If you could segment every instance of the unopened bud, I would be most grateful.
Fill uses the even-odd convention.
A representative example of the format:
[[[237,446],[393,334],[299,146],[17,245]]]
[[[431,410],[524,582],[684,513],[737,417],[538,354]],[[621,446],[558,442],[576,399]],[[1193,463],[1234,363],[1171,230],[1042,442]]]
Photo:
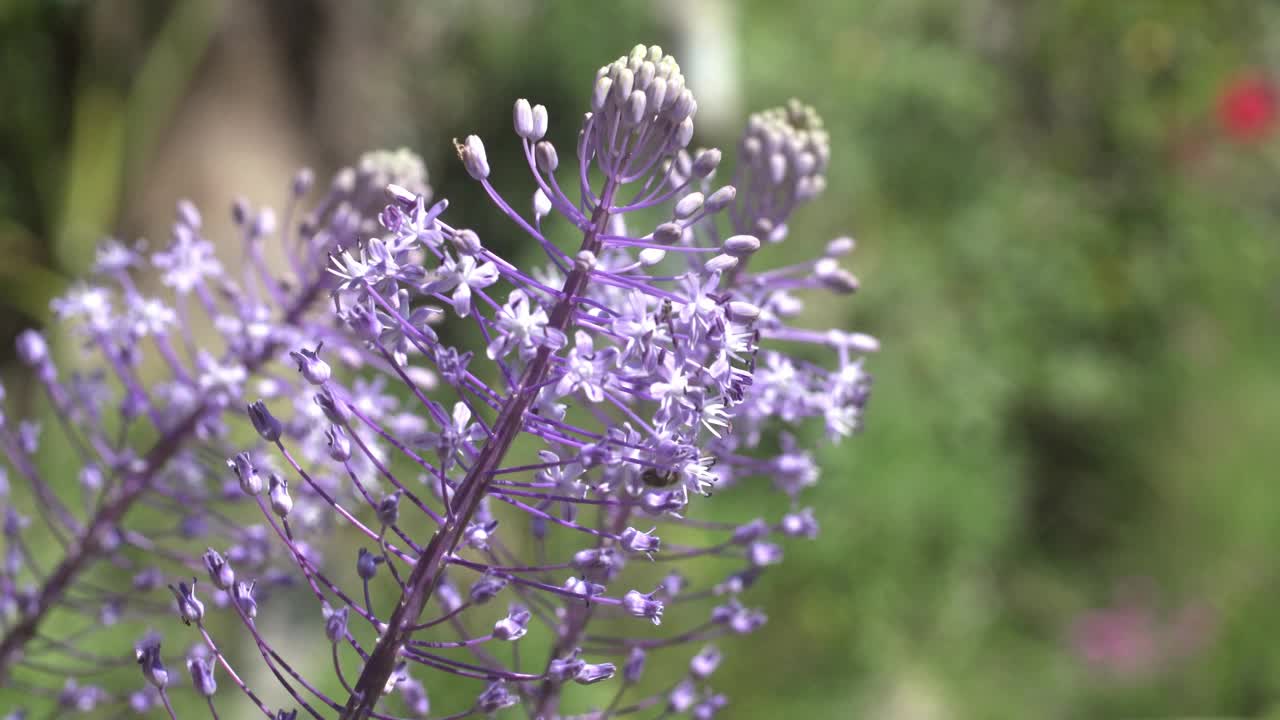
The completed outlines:
[[[513,112],[513,123],[517,134],[521,137],[527,140],[535,141],[538,139],[534,135],[534,129],[533,114],[531,106],[527,99],[521,98],[515,102]]]
[[[455,140],[455,149],[468,172],[475,180],[484,180],[489,176],[490,170],[484,146],[482,141],[477,135],[468,135],[463,143],[459,143]]]
[[[722,158],[721,150],[713,148],[699,152],[693,163],[691,170],[693,177],[700,179],[710,176],[717,168]]]
[[[686,220],[694,215],[702,208],[704,201],[703,193],[697,192],[687,194],[677,202],[674,209],[674,216],[680,220]]]
[[[550,174],[555,172],[558,167],[558,155],[554,145],[547,141],[539,141],[535,147],[535,158],[538,168],[544,172]]]
[[[749,235],[734,235],[729,238],[723,243],[722,250],[725,254],[740,258],[748,256],[757,251],[760,247],[760,242],[756,237]]]

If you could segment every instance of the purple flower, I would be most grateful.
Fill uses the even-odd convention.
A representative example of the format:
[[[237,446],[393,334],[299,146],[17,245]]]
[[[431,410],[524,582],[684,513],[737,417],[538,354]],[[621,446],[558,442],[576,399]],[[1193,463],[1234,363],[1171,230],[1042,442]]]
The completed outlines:
[[[734,186],[719,182],[720,151],[690,151],[698,105],[675,60],[657,47],[638,46],[597,73],[575,147],[555,147],[547,108],[519,99],[511,115],[535,202],[511,204],[492,186],[485,143],[473,134],[455,145],[459,160],[501,218],[545,255],[544,263],[511,262],[473,231],[450,224],[446,201],[433,202],[422,164],[402,154],[372,155],[336,178],[321,208],[295,227],[290,215],[238,202],[233,215],[246,240],[244,278],[217,263],[194,207],[181,207],[171,247],[151,257],[176,301],[157,305],[138,295],[126,275],[143,265],[135,250],[107,245],[96,263],[109,282],[84,283],[59,300],[54,310],[112,373],[72,401],[41,342],[28,336],[19,348],[59,412],[88,433],[88,447],[109,449],[87,486],[153,493],[186,516],[174,521],[184,534],[225,533],[226,553],[188,557],[184,545],[155,547],[166,568],[204,567],[216,589],[209,609],[240,625],[259,661],[282,682],[294,707],[336,709],[344,720],[368,720],[398,686],[411,715],[431,710],[418,671],[475,682],[476,704],[440,714],[493,713],[522,702],[533,717],[559,716],[562,694],[617,674],[609,658],[624,658],[621,682],[639,705],[711,718],[725,703],[701,683],[722,661],[711,648],[692,657],[688,678],[674,689],[641,687],[646,648],[656,646],[647,623],[630,623],[618,634],[588,628],[596,618],[636,617],[676,627],[666,641],[701,646],[723,635],[753,632],[766,620],[738,598],[783,558],[782,538],[813,535],[817,524],[795,498],[821,478],[812,450],[797,438],[846,436],[859,429],[871,382],[862,358],[877,346],[868,335],[800,326],[803,304],[853,292],[858,280],[841,265],[849,243],[832,243],[813,258],[791,252],[781,267],[760,268],[759,246],[787,241],[789,217],[824,189],[830,142],[815,111],[796,102],[749,118]],[[287,583],[320,609],[336,683],[303,681],[297,663],[262,630],[276,589]],[[199,626],[187,665],[198,691],[213,705],[215,662],[267,717],[273,712],[234,673],[193,586],[171,585],[181,620]],[[712,496],[752,483],[781,491],[737,527],[707,520]],[[101,417],[117,408],[123,423],[148,422],[163,442],[136,454],[101,435]],[[350,554],[327,563],[316,536],[339,527],[357,537],[356,580],[348,583]],[[39,426],[6,423],[0,429],[21,470],[40,443]],[[495,644],[535,636],[548,653],[534,662],[508,663]],[[113,520],[92,541],[105,554],[146,544]],[[294,279],[282,283],[260,260],[267,240],[284,248]],[[135,372],[142,348],[153,348],[169,373],[149,386]],[[206,313],[218,342],[197,344],[187,330],[191,307]],[[629,588],[652,582],[653,566],[634,555],[674,563],[662,585],[648,594]],[[474,610],[505,591],[511,601],[505,617]],[[454,339],[474,335],[443,324],[470,326],[484,347],[457,347]],[[310,687],[344,687],[346,698],[311,697]],[[228,472],[211,483],[209,458],[227,457]],[[314,179],[299,175],[292,192],[309,193]],[[119,385],[118,402],[92,400]]]

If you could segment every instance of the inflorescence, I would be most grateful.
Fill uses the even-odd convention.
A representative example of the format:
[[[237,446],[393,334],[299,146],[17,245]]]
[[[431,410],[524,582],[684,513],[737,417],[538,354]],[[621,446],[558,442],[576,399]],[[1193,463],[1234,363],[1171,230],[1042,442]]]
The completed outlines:
[[[90,564],[106,562],[135,571],[138,591],[169,586],[175,614],[197,635],[184,661],[190,685],[214,713],[218,685],[238,687],[267,718],[468,717],[522,704],[535,719],[568,716],[574,685],[614,684],[581,717],[604,718],[641,712],[711,718],[728,702],[707,683],[721,661],[716,638],[752,632],[766,621],[740,597],[782,554],[779,538],[816,536],[817,520],[798,498],[820,472],[799,433],[814,422],[835,440],[858,430],[871,385],[861,357],[878,346],[865,334],[795,327],[807,293],[852,294],[858,282],[838,261],[854,247],[846,237],[828,243],[819,256],[768,270],[751,265],[762,244],[785,243],[791,214],[824,191],[830,142],[816,111],[797,102],[750,117],[731,184],[718,185],[719,149],[690,150],[697,104],[675,60],[657,47],[640,47],[598,71],[572,162],[561,168],[545,107],[518,100],[512,118],[534,184],[531,205],[522,213],[494,189],[484,143],[475,135],[455,143],[459,160],[499,211],[540,248],[546,260],[536,267],[515,264],[488,249],[476,232],[446,222],[447,200],[434,201],[421,166],[401,156],[370,156],[361,172],[343,172],[314,212],[281,223],[291,279],[272,276],[260,252],[277,227],[271,214],[236,205],[246,253],[242,282],[233,283],[200,235],[199,214],[183,204],[171,248],[150,257],[175,301],[146,298],[130,278],[141,251],[109,242],[99,256],[98,273],[118,285],[126,310],[116,313],[103,287],[83,285],[55,304],[55,310],[105,362],[106,371],[59,381],[42,338],[28,333],[19,342],[82,461],[83,513],[64,507],[34,465],[38,425],[0,426],[0,442],[35,492],[47,531],[64,542],[64,560],[53,570],[36,567],[22,540],[22,517],[5,521],[8,558],[0,588],[10,618],[0,642],[0,673],[21,668],[32,641],[54,647],[41,623]],[[269,590],[292,582],[315,598],[288,608],[292,617],[312,613],[334,677],[311,679],[263,630]],[[206,603],[237,620],[291,707],[278,710],[251,686],[206,622]],[[763,480],[782,495],[757,518],[736,524],[706,519],[707,495]],[[149,688],[135,693],[137,709],[170,705],[159,638],[148,632],[132,654]],[[432,714],[426,687],[475,682],[468,704]],[[341,531],[359,538],[340,563],[326,563],[310,536]],[[107,691],[71,680],[63,691],[72,710],[110,701]],[[662,654],[665,668],[681,646],[695,649],[680,677],[645,671],[648,656]],[[168,376],[145,386],[139,364],[149,339]],[[193,310],[201,312],[224,347],[215,354],[193,328]],[[388,200],[373,224],[369,195],[380,187]],[[165,537],[216,544],[199,555]],[[568,228],[580,239],[572,250],[552,240]],[[256,520],[245,523],[235,504],[256,506]],[[154,526],[176,509],[181,519],[174,529]],[[257,441],[231,430],[234,421],[253,427]],[[467,336],[481,338],[475,351],[451,343]],[[301,174],[293,196],[295,203],[312,184]],[[134,505],[168,512],[129,513]],[[135,454],[140,435],[152,446]]]

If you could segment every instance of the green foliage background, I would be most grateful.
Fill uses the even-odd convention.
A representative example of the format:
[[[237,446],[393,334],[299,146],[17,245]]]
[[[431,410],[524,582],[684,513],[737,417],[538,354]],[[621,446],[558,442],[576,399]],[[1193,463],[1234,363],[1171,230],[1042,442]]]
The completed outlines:
[[[1280,717],[1280,578],[1274,558],[1280,542],[1280,323],[1280,241],[1275,232],[1277,143],[1232,143],[1216,126],[1213,106],[1226,83],[1244,67],[1268,67],[1280,41],[1280,11],[1263,2],[941,0],[608,4],[371,4],[374,16],[435,15],[445,27],[428,52],[391,58],[395,71],[359,79],[365,83],[398,83],[419,112],[368,145],[408,144],[428,157],[436,187],[485,239],[511,237],[450,158],[449,137],[477,131],[500,155],[514,97],[525,96],[552,107],[554,132],[569,138],[595,67],[641,42],[659,42],[682,56],[699,44],[730,37],[733,82],[747,111],[799,97],[817,106],[831,130],[834,157],[826,196],[799,213],[788,242],[812,247],[848,231],[860,239],[853,263],[864,288],[850,305],[814,310],[812,319],[874,333],[885,349],[870,361],[877,380],[865,434],[823,454],[824,480],[809,494],[824,528],[818,543],[789,545],[788,560],[753,592],[772,620],[762,634],[731,644],[717,685],[732,697],[731,718],[961,718]],[[128,3],[138,45],[114,55],[92,45],[89,4],[10,0],[0,10],[0,249],[0,324],[6,334],[43,321],[48,298],[84,266],[88,246],[99,234],[130,230],[123,208],[145,183],[153,141],[200,76],[201,59],[242,7],[235,3]],[[1201,642],[1145,672],[1123,673],[1084,661],[1071,641],[1082,614],[1123,602],[1133,587],[1157,619],[1197,607],[1207,619]],[[284,52],[323,13],[302,1],[282,4],[298,26],[271,25]],[[725,126],[699,142],[732,147],[736,128]],[[316,83],[304,60],[286,54],[290,73]],[[495,159],[498,178],[518,178],[512,159]],[[727,500],[726,515],[763,497]],[[707,27],[708,7],[725,19]]]

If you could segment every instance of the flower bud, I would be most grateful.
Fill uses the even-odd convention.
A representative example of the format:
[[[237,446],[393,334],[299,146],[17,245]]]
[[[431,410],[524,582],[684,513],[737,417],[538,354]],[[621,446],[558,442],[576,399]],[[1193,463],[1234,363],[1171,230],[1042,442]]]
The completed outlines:
[[[537,141],[544,137],[548,128],[548,112],[544,105],[539,104],[532,107],[532,118],[533,122],[531,135],[528,139],[531,141]]]
[[[293,501],[289,494],[287,481],[277,473],[271,472],[268,477],[268,493],[271,506],[273,510],[279,517],[284,518],[292,511]]]
[[[628,97],[626,101],[624,119],[628,125],[637,125],[641,123],[644,118],[646,109],[647,97],[643,91],[639,90],[634,90]]]
[[[328,453],[331,458],[338,462],[345,462],[350,458],[352,453],[351,444],[346,432],[340,425],[331,425],[325,434],[328,447]]]
[[[253,426],[262,438],[270,442],[277,442],[281,436],[282,430],[282,424],[270,412],[263,401],[259,400],[247,406],[248,414]]]
[[[459,143],[455,140],[455,148],[468,173],[476,180],[485,180],[491,174],[484,146],[482,141],[477,135],[468,135],[463,143]]]
[[[398,488],[396,491],[383,498],[377,506],[376,511],[377,518],[382,525],[387,526],[395,525],[399,518],[399,504],[402,493]]]
[[[513,121],[516,133],[521,137],[527,140],[535,141],[539,138],[534,137],[534,125],[532,109],[528,100],[520,97],[515,103],[513,112],[514,116]]]
[[[609,97],[613,82],[611,78],[607,77],[601,77],[597,79],[592,91],[591,104],[591,108],[592,112],[598,115],[602,112]]]
[[[687,146],[691,140],[694,132],[694,126],[691,118],[685,118],[677,127],[674,139],[674,146],[678,148],[682,148]]]
[[[683,236],[683,228],[679,224],[672,222],[660,224],[653,233],[653,240],[658,243],[668,245],[674,244],[680,240]]]
[[[725,240],[722,246],[722,253],[738,258],[747,257],[760,249],[760,242],[756,237],[749,235],[735,235]]]
[[[135,658],[140,667],[145,678],[156,688],[164,688],[168,682],[168,673],[163,665],[160,653],[160,645],[158,641],[148,641],[141,647],[135,649]]]
[[[232,469],[238,480],[242,491],[248,495],[257,495],[263,491],[263,481],[247,452],[241,452],[227,460],[228,467]]]
[[[177,586],[170,585],[169,588],[177,600],[179,616],[183,620],[184,624],[189,625],[193,622],[198,623],[202,620],[204,613],[204,605],[195,595],[196,578],[193,578],[190,587],[184,582],[179,582]]]
[[[200,657],[189,657],[186,664],[188,671],[192,679],[192,684],[197,693],[206,698],[212,697],[216,691],[217,685],[214,675],[214,665],[204,658]]]
[[[534,152],[536,163],[539,169],[546,173],[551,174],[557,170],[558,166],[558,155],[554,145],[547,141],[540,141],[535,146]]]
[[[663,261],[666,256],[666,251],[658,248],[644,248],[638,254],[638,259],[641,265],[645,267],[651,267]]]
[[[533,208],[536,219],[540,219],[550,214],[552,210],[552,204],[550,200],[540,187],[533,193]]]
[[[727,307],[727,314],[730,319],[737,322],[746,323],[753,321],[759,317],[760,312],[760,308],[754,304],[743,301],[731,301]]]
[[[720,254],[707,261],[704,265],[705,270],[710,273],[721,272],[728,270],[734,267],[738,264],[738,258],[725,254]]]
[[[304,348],[298,350],[290,351],[290,357],[297,363],[298,371],[311,385],[322,385],[330,379],[332,373],[329,365],[324,361],[319,359],[318,354],[323,346],[323,341],[313,350],[308,350]]]
[[[721,150],[713,148],[699,152],[692,166],[691,173],[694,178],[701,179],[708,177],[716,170],[722,158]]]
[[[463,229],[455,231],[450,239],[454,247],[463,255],[477,255],[482,249],[481,241],[476,233],[469,229]]]
[[[674,209],[674,215],[677,220],[686,220],[694,215],[702,208],[704,201],[704,195],[700,192],[694,192],[686,195],[677,202]]]
[[[713,192],[707,199],[704,207],[706,212],[710,214],[718,213],[731,205],[736,198],[736,188],[731,185],[726,185]]]
[[[326,387],[314,396],[314,401],[322,410],[323,414],[334,424],[344,426],[348,423],[350,416],[349,411],[345,403],[335,397],[330,389]]]
[[[230,564],[214,549],[210,548],[203,554],[203,562],[213,585],[220,590],[229,590],[235,582],[235,574]]]
[[[855,276],[845,269],[835,266],[833,261],[829,266],[824,260],[818,262],[815,266],[815,273],[823,286],[837,293],[844,294],[850,294],[857,291],[859,284]]]
[[[257,604],[253,595],[256,581],[237,581],[232,592],[232,598],[241,612],[250,619],[256,618],[257,612]]]
[[[384,562],[384,558],[374,554],[362,547],[358,549],[357,568],[357,573],[363,580],[367,581],[371,580],[376,576],[378,565]]]

